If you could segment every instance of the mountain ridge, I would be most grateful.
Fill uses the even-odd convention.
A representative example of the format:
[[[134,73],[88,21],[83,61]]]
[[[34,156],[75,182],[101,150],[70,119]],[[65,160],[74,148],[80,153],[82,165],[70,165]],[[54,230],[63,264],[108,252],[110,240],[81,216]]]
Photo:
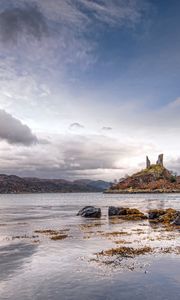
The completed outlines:
[[[12,175],[0,174],[0,194],[8,194],[32,193],[56,193],[79,192],[102,192],[110,187],[110,183],[105,181],[97,180],[91,180],[81,179],[73,181],[69,181],[64,179],[44,179],[33,177],[20,177],[16,175]]]

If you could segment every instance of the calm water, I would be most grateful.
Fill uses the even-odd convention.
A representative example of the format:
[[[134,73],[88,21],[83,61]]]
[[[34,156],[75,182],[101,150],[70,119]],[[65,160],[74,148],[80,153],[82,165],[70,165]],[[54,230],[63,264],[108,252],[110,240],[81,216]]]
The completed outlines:
[[[164,208],[173,207],[180,210],[180,195],[106,195],[100,194],[50,194],[28,195],[0,195],[0,299],[25,300],[41,300],[92,299],[136,299],[153,299],[174,300],[179,299],[180,291],[180,257],[174,254],[158,255],[149,255],[138,258],[132,271],[124,265],[115,267],[105,266],[91,261],[96,252],[117,246],[115,240],[106,238],[101,235],[102,231],[109,232],[117,230],[123,230],[129,232],[134,230],[134,234],[125,237],[127,243],[130,242],[141,246],[153,244],[153,236],[165,234],[154,230],[147,221],[113,223],[107,219],[107,207],[111,205],[135,207],[145,211],[151,208]],[[76,216],[77,211],[85,205],[94,205],[102,208],[102,217],[100,221],[84,219]],[[46,235],[33,233],[34,231],[44,229],[68,230],[68,236],[65,240],[53,241]],[[179,244],[179,232],[170,239],[162,239],[155,242],[157,246],[173,246]],[[143,228],[142,238],[137,232]]]

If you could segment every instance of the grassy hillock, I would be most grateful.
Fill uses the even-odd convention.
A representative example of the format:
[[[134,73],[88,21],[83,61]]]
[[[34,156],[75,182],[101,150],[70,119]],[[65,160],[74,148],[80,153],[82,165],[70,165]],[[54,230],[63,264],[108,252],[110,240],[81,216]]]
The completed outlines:
[[[126,178],[117,184],[111,187],[108,191],[109,192],[116,193],[143,193],[164,192],[180,192],[180,183],[176,180],[176,176],[172,174],[173,173],[164,167],[164,166],[156,164],[152,164],[149,168],[144,169]]]

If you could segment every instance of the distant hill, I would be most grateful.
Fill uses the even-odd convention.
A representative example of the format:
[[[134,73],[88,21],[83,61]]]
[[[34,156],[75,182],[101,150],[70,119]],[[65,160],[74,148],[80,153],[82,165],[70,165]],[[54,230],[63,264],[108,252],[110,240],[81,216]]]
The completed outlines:
[[[8,175],[0,174],[0,194],[17,193],[46,193],[81,192],[102,192],[110,187],[110,183],[100,180],[96,181],[90,180],[83,180],[69,181],[61,179],[44,179],[24,177],[24,178],[13,175]]]
[[[141,171],[130,176],[122,180],[117,184],[112,186],[107,192],[112,193],[151,193],[180,192],[180,177],[175,175],[161,164],[155,164],[150,165],[145,169],[141,170]]]

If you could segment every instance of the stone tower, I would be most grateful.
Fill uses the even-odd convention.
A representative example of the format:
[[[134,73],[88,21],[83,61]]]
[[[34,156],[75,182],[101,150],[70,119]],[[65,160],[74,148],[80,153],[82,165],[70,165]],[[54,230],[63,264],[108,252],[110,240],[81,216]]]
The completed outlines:
[[[158,157],[158,159],[156,163],[158,165],[159,165],[163,167],[163,154],[160,154]]]
[[[151,165],[151,163],[147,155],[146,158],[146,168],[149,168]]]

